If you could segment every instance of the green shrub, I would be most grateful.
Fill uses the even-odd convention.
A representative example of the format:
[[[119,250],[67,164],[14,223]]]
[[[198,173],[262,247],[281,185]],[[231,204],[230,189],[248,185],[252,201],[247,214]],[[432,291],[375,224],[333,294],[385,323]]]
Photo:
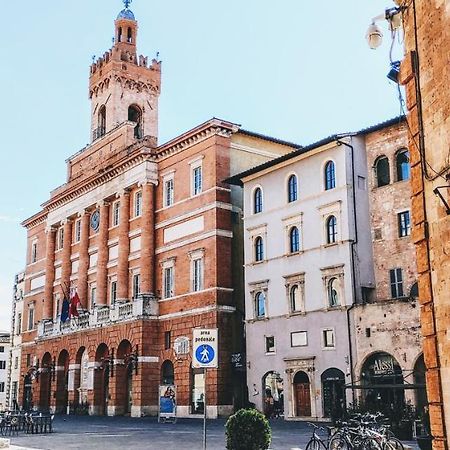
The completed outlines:
[[[226,425],[227,450],[267,450],[271,442],[271,431],[269,423],[263,414],[254,409],[241,409],[228,418]]]

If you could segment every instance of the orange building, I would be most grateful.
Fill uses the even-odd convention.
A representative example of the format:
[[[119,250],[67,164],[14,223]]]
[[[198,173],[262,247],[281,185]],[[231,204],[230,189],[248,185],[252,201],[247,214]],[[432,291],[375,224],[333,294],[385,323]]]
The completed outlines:
[[[89,95],[92,103],[92,143],[67,160],[67,182],[53,191],[38,213],[23,222],[28,234],[28,242],[22,334],[23,340],[21,370],[23,378],[22,406],[64,412],[117,415],[156,414],[158,407],[158,385],[175,383],[177,390],[178,415],[185,417],[203,412],[204,380],[201,370],[191,368],[192,329],[198,327],[211,327],[219,329],[219,369],[209,371],[207,391],[209,417],[227,415],[242,401],[246,375],[233,373],[230,354],[242,351],[243,284],[242,261],[241,193],[222,181],[233,175],[296,148],[292,144],[242,130],[238,125],[217,119],[210,120],[163,145],[158,145],[158,101],[161,83],[161,63],[136,54],[137,23],[131,10],[126,7],[115,20],[115,44],[90,67]],[[78,315],[63,322],[60,317],[70,290],[79,295]]]

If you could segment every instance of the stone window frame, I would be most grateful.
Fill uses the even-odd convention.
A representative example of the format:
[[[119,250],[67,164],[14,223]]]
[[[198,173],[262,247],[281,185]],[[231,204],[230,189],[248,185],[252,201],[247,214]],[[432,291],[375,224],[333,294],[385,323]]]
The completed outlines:
[[[285,282],[286,294],[286,298],[288,306],[289,315],[303,315],[306,313],[305,296],[305,272],[300,272],[298,273],[284,276]],[[301,307],[299,310],[294,310],[292,307],[291,296],[292,288],[295,286],[297,286],[299,290],[300,301]]]
[[[337,175],[336,170],[337,166],[336,161],[332,158],[328,158],[323,162],[322,169],[322,185],[323,191],[331,191],[337,187]],[[329,185],[328,184],[328,170],[329,164],[331,168],[330,162],[332,165],[333,171],[332,169],[333,176],[330,180],[330,181],[334,182]]]
[[[137,191],[136,191],[133,196],[134,200],[134,209],[133,207],[134,213],[134,218],[141,217],[142,215],[143,200],[143,196],[142,189],[141,189]]]
[[[335,328],[333,327],[325,327],[321,328],[321,340],[322,350],[327,351],[337,350],[336,349],[336,335]],[[332,332],[332,336],[333,344],[331,345],[326,345],[326,333],[331,331]]]
[[[200,155],[189,162],[190,168],[190,185],[191,197],[195,197],[201,194],[204,190],[204,180],[203,173],[204,175],[203,166],[204,155]],[[200,169],[200,184],[198,188],[196,185],[195,174],[197,169]]]
[[[251,320],[257,321],[258,320],[263,320],[268,319],[269,315],[268,302],[268,291],[269,279],[265,280],[249,283],[249,293],[251,298],[252,306],[252,313]],[[256,295],[261,292],[264,296],[264,316],[258,316],[256,309]]]
[[[335,309],[344,306],[345,292],[344,280],[345,275],[344,270],[344,264],[339,264],[341,265],[336,265],[322,268],[320,269],[322,274],[324,304],[326,309],[329,310]],[[329,285],[331,280],[336,279],[338,283],[338,304],[334,306],[330,305],[329,298]]]
[[[319,206],[317,209],[322,219],[322,247],[328,247],[337,245],[343,240],[341,223],[342,225],[342,200],[337,200],[337,201],[327,204]],[[337,233],[336,240],[337,241],[329,243],[328,240],[328,219],[333,215],[336,219],[336,229]]]
[[[171,170],[173,171],[168,172],[162,176],[163,196],[162,208],[167,208],[173,206],[175,202],[175,187],[174,183],[175,175],[175,170]],[[171,191],[170,189],[171,194],[169,198],[168,196],[169,190],[168,191],[168,186],[167,186],[170,181],[171,183]]]
[[[161,295],[162,299],[170,299],[175,297],[175,287],[176,283],[175,278],[175,269],[176,257],[171,257],[161,262],[162,272],[162,290]],[[171,268],[171,290],[170,295],[165,295],[167,294],[166,287],[166,270]]]
[[[79,243],[81,240],[81,218],[76,218],[74,224],[74,243]]]
[[[190,261],[190,286],[191,292],[199,292],[204,290],[204,279],[205,257],[205,248],[201,248],[189,252],[188,254]],[[195,264],[200,260],[200,271],[199,282],[198,287],[195,278]]]
[[[265,355],[276,355],[277,351],[276,350],[276,340],[274,335],[272,334],[268,334],[270,335],[264,335],[264,343]],[[269,339],[272,338],[273,340],[273,345],[274,346],[270,347],[274,349],[272,351],[268,351],[270,350],[268,344],[268,339]]]
[[[263,187],[259,184],[252,188],[251,195],[252,214],[260,214],[264,212],[264,192]],[[256,202],[256,195],[259,190],[260,194],[260,201]]]
[[[249,234],[249,238],[251,243],[251,253],[252,257],[251,260],[251,264],[260,264],[268,261],[267,255],[267,248],[266,244],[268,240],[267,237],[267,225],[266,223],[247,229]],[[256,256],[256,240],[259,236],[262,239],[263,251],[262,259],[257,261]]]
[[[303,244],[303,211],[294,216],[290,216],[282,219],[283,226],[285,231],[284,236],[285,234],[285,256],[297,255],[303,252],[304,247]],[[297,227],[299,234],[299,251],[295,252],[291,252],[291,246],[290,237],[291,231],[293,227]]]

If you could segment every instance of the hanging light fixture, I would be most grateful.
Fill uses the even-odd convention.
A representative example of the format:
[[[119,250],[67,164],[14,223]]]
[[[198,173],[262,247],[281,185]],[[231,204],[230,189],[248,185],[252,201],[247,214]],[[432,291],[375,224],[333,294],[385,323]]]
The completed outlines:
[[[376,49],[381,45],[382,41],[383,35],[380,28],[374,23],[376,22],[372,22],[368,29],[366,33],[366,39],[370,48],[374,50],[375,49]]]

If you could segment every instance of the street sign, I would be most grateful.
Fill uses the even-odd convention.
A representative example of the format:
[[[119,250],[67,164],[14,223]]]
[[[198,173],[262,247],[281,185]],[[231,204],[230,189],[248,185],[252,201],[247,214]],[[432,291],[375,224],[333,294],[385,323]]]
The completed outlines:
[[[192,367],[197,368],[218,368],[218,329],[193,329],[193,350]]]

